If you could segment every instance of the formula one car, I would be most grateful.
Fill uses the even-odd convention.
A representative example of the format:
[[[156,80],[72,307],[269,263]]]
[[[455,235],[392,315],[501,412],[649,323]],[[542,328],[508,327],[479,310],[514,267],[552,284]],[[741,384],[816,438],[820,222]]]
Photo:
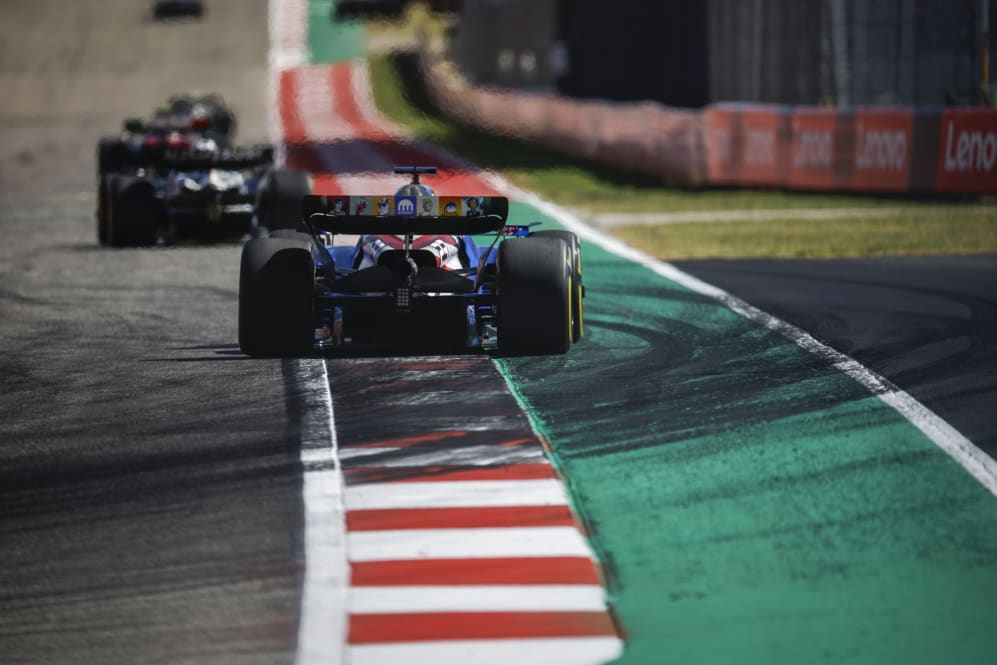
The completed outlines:
[[[297,230],[283,229],[248,241],[242,250],[238,323],[239,347],[250,356],[297,356],[313,351],[374,345],[496,350],[505,355],[564,354],[583,334],[581,256],[576,235],[564,230],[534,231],[535,225],[507,225],[508,199],[488,196],[439,197],[419,181],[419,175],[435,173],[434,167],[396,167],[394,172],[413,176],[410,183],[388,196],[304,196],[301,222]],[[336,236],[359,235],[357,243],[336,244]]]
[[[195,141],[201,139],[210,139],[220,146],[226,147],[230,145],[236,130],[236,115],[218,95],[187,94],[171,96],[149,119],[132,118],[125,120],[120,135],[101,138],[97,148],[97,175],[126,172],[157,165],[167,151],[175,151],[187,148]]]
[[[198,17],[203,16],[204,10],[203,2],[200,0],[155,0],[153,7],[153,16],[157,19],[179,17],[183,16]]]
[[[154,166],[133,171],[101,175],[98,189],[97,232],[99,244],[115,246],[145,246],[155,244],[161,237],[166,243],[186,238],[218,240],[264,234],[266,228],[294,227],[298,222],[301,198],[311,191],[308,174],[296,171],[274,168],[272,147],[267,145],[244,148],[220,148],[209,139],[197,139],[192,146],[176,150],[168,150]]]
[[[174,94],[161,106],[156,111],[154,118],[162,118],[179,125],[186,123],[196,128],[201,123],[201,131],[208,137],[224,145],[229,145],[235,136],[237,125],[237,116],[220,95],[213,93],[196,93]]]

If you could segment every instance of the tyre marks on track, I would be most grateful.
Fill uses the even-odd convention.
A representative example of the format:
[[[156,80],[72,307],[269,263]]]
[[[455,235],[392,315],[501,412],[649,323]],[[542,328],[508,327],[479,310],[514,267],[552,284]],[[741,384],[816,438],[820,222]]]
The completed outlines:
[[[572,510],[563,484],[546,456],[542,445],[488,356],[465,358],[422,357],[329,360],[330,385],[336,410],[337,441],[345,484],[344,499],[351,584],[348,602],[347,650],[352,664],[409,662],[476,663],[603,663],[620,655],[622,645],[605,600],[599,568]]]

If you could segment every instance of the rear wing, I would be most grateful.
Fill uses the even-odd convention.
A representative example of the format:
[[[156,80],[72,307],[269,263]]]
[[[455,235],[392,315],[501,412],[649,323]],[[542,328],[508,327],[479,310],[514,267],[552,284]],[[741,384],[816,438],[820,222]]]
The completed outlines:
[[[480,196],[343,196],[307,195],[302,202],[303,217],[313,229],[338,234],[352,234],[433,235],[441,234],[470,235],[496,232],[504,228],[508,213],[508,199],[504,197]]]

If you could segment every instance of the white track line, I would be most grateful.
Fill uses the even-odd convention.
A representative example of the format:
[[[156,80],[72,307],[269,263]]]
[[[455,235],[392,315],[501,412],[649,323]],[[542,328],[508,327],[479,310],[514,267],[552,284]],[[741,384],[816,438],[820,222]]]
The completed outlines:
[[[350,665],[397,665],[402,663],[446,665],[597,665],[612,661],[621,655],[621,644],[619,639],[614,637],[580,637],[504,640],[457,640],[350,646]]]
[[[376,483],[360,485],[347,488],[345,496],[345,505],[348,510],[395,509],[417,508],[421,509],[436,508],[540,506],[567,505],[568,499],[561,481],[557,478],[533,480],[438,481],[419,483]]]
[[[434,612],[574,612],[579,611],[606,612],[603,587],[596,585],[457,585],[453,586],[415,586],[355,587],[350,591],[350,614],[427,613]]]
[[[304,540],[304,574],[296,661],[297,665],[315,665],[340,662],[344,651],[347,627],[346,607],[349,583],[349,570],[347,559],[342,475],[336,453],[337,449],[332,404],[327,371],[323,360],[302,359],[283,361],[291,364],[301,395],[303,417],[301,424],[301,458],[303,466]]]
[[[268,64],[268,93],[267,116],[268,130],[272,141],[275,146],[275,161],[278,166],[285,164],[286,152],[282,139],[283,134],[279,111],[278,97],[280,72],[284,69],[305,64],[310,57],[306,45],[308,0],[270,0],[268,4],[268,33],[269,41]]]
[[[289,364],[301,394],[303,418],[300,423],[304,513],[303,538],[304,574],[295,660],[295,665],[326,665],[345,662],[348,625],[347,612],[349,577],[346,549],[345,509],[343,503],[343,479],[337,452],[331,393],[324,359],[283,360]],[[281,69],[301,65],[309,60],[306,43],[308,0],[270,0],[268,5],[269,55],[269,87],[268,126],[273,143],[278,147],[276,158],[277,164],[284,164],[283,133],[278,111],[278,82]]]
[[[268,8],[269,45],[269,67],[271,71],[278,72],[283,69],[304,65],[310,60],[307,44],[309,0],[270,0]],[[271,95],[271,102],[277,99],[276,95]]]
[[[960,465],[997,498],[997,462],[927,407],[880,375],[851,358],[820,342],[803,330],[777,318],[718,288],[680,270],[674,266],[651,257],[584,223],[574,213],[543,200],[536,194],[517,188],[500,177],[488,174],[493,186],[504,188],[519,200],[532,205],[584,239],[597,245],[609,252],[643,266],[659,275],[682,285],[691,290],[714,299],[740,315],[781,335],[817,357],[830,363],[860,384],[906,419]]]
[[[449,559],[462,558],[557,557],[573,556],[591,558],[591,551],[578,529],[572,526],[559,527],[516,527],[449,529],[418,529],[348,532],[347,537],[350,559],[354,562],[400,560]]]

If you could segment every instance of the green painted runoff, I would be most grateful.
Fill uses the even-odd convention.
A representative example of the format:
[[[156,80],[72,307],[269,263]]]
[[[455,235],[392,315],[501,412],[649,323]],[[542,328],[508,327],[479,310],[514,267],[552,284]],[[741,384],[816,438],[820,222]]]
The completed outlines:
[[[364,57],[364,42],[365,36],[362,22],[356,21],[332,22],[331,17],[336,0],[309,0],[309,17],[308,46],[312,63],[326,63]]]
[[[586,337],[565,356],[499,360],[501,368],[551,444],[609,575],[613,607],[628,635],[622,665],[674,663],[893,663],[989,663],[997,646],[997,503],[987,491],[902,417],[833,367],[707,298],[583,241]],[[543,219],[536,210],[513,208],[512,218]]]

